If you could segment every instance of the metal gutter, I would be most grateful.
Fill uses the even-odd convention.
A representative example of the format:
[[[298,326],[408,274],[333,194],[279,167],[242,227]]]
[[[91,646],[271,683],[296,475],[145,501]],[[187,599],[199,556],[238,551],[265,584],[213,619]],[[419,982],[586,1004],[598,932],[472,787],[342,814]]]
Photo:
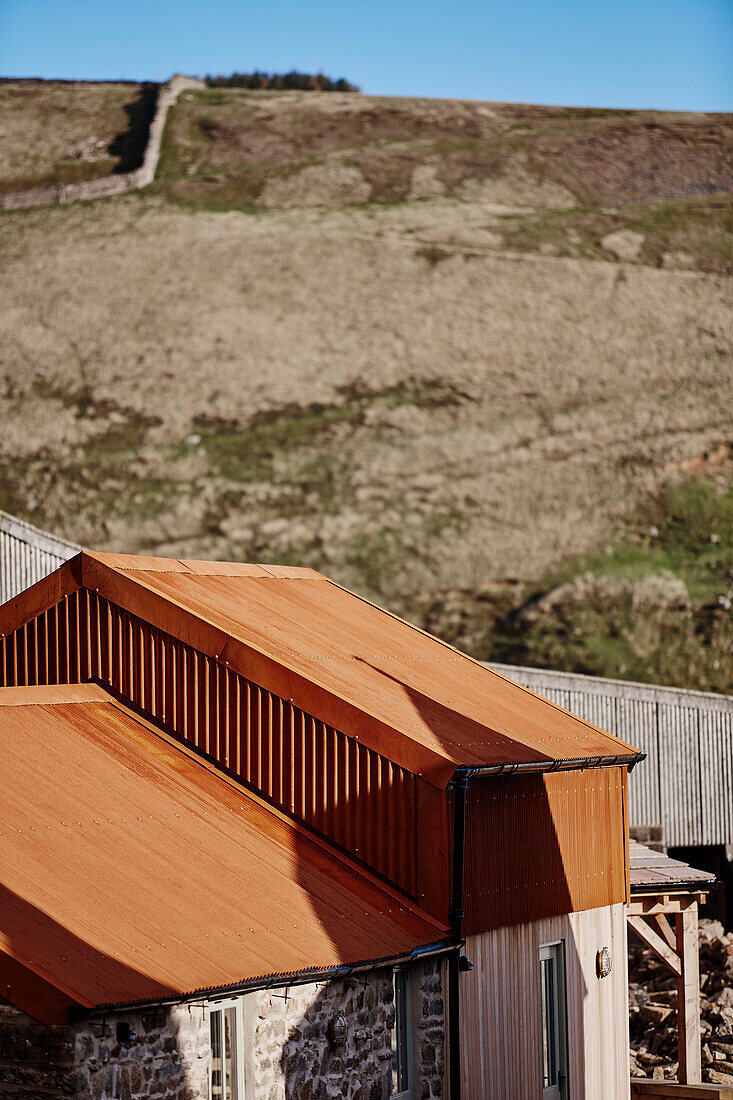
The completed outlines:
[[[190,1003],[205,1000],[214,1000],[254,991],[348,978],[352,975],[378,969],[413,963],[424,958],[446,955],[456,948],[452,939],[443,939],[434,943],[415,948],[411,952],[354,963],[321,968],[314,967],[295,972],[261,976],[222,986],[200,988],[184,994],[163,996],[144,1000],[101,1004],[93,1007],[73,1006],[68,1010],[71,1023],[104,1013],[142,1011],[149,1008]]]
[[[586,757],[563,760],[547,760],[498,764],[494,765],[459,765],[456,769],[453,782],[460,777],[472,778],[485,776],[508,775],[518,773],[543,773],[625,765],[630,769],[646,758],[646,753],[638,752],[634,754],[623,754],[611,756]]]

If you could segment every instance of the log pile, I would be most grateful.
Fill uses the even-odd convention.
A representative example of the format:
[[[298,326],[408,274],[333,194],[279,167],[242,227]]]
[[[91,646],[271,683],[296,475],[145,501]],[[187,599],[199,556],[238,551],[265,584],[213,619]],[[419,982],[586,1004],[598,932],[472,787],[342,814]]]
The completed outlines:
[[[676,1080],[678,1068],[677,1055],[676,985],[674,976],[637,937],[629,936],[629,987],[631,1066],[631,1077]],[[701,920],[699,927],[703,1082],[733,1086],[733,933],[726,933],[720,921]]]

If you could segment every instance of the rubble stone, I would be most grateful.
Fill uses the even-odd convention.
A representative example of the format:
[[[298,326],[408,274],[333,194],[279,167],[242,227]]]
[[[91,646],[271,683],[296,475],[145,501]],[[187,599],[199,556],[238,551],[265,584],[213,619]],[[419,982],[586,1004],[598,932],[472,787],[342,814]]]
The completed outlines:
[[[675,980],[667,969],[648,948],[632,937],[629,946],[629,999],[631,1054],[630,1072],[633,1077],[676,1079],[678,1069],[677,1026],[676,1016],[677,1000]],[[720,921],[701,920],[699,925],[702,1054],[703,1082],[733,1085],[733,933],[726,933]]]

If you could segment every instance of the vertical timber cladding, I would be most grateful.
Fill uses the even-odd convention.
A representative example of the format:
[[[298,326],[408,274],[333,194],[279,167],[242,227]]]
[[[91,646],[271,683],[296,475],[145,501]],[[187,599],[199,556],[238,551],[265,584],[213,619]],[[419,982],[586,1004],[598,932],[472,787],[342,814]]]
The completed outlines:
[[[609,905],[626,900],[625,799],[625,767],[610,767],[539,774],[474,779],[469,783],[467,797],[465,890],[466,930],[467,934],[556,915]]]
[[[281,809],[299,819],[351,853],[413,897],[424,891],[434,892],[435,869],[427,863],[419,891],[417,865],[416,800],[433,810],[436,792],[415,775],[195,649],[125,611],[92,591],[82,588],[37,615],[14,633],[0,639],[0,686],[77,683],[97,678],[185,741],[199,749]]]

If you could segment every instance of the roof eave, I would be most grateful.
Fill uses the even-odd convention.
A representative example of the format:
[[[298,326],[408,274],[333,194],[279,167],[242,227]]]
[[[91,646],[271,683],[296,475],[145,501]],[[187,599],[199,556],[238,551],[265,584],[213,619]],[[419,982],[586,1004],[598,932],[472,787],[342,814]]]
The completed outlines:
[[[169,1006],[196,1002],[204,1000],[209,1001],[243,994],[259,990],[306,984],[318,981],[330,981],[348,978],[355,974],[412,963],[420,959],[442,956],[456,951],[457,945],[451,938],[446,937],[441,940],[414,948],[410,951],[352,963],[321,967],[304,968],[299,971],[264,975],[221,986],[203,987],[181,994],[169,994],[156,998],[134,1001],[105,1003],[89,1008],[74,1005],[69,1011],[70,1018],[75,1022],[104,1013],[132,1011],[138,1012],[148,1008]]]
[[[682,896],[691,894],[695,895],[705,893],[720,886],[720,880],[714,877],[710,879],[689,881],[681,880],[659,883],[630,884],[630,893],[632,897],[657,897],[661,895]]]

